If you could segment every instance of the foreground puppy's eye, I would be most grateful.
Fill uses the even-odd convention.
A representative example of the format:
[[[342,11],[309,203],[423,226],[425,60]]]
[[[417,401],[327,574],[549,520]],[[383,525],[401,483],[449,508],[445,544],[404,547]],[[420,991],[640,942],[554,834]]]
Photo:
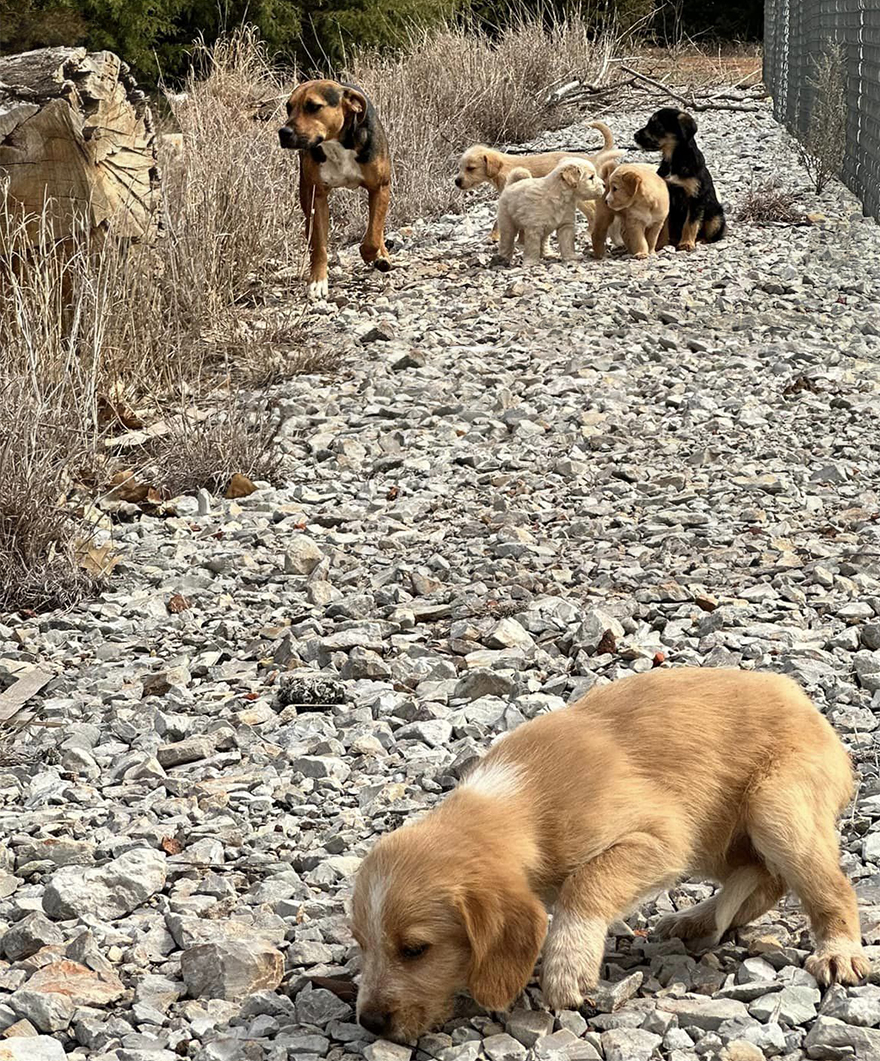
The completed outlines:
[[[429,948],[430,944],[424,943],[412,944],[405,945],[400,948],[400,953],[403,958],[407,960],[415,960],[423,956]]]
[[[308,101],[305,105],[304,109],[308,113],[316,113],[322,108],[322,104],[314,101]]]

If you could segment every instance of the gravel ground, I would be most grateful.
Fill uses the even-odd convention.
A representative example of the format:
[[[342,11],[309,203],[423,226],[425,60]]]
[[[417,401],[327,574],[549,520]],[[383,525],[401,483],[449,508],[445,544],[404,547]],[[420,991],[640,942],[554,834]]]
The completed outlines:
[[[356,1061],[592,1061],[880,1058],[880,776],[874,735],[880,715],[880,231],[840,186],[818,201],[804,189],[804,209],[823,216],[805,228],[734,224],[724,244],[638,263],[619,257],[523,270],[489,268],[491,203],[475,195],[466,212],[397,232],[397,269],[386,278],[363,272],[346,250],[331,289],[339,304],[309,311],[324,344],[345,350],[348,369],[338,378],[300,377],[278,389],[290,479],[240,500],[180,498],[176,517],[118,523],[113,535],[126,557],[111,591],[66,613],[0,623],[0,680],[39,662],[57,674],[39,703],[35,761],[0,765],[0,1024],[3,1061]],[[582,1013],[547,1014],[533,985],[510,1015],[483,1014],[464,1002],[460,1017],[413,1048],[372,1041],[355,1025],[347,983],[357,961],[343,914],[353,872],[374,837],[433,804],[496,735],[600,683],[661,664],[777,669],[800,680],[852,749],[861,774],[858,803],[843,823],[844,866],[859,888],[873,982],[821,994],[803,966],[808,936],[798,906],[791,902],[704,956],[650,936],[656,917],[708,895],[705,883],[683,883],[611,928],[603,983]],[[754,177],[804,185],[792,148],[765,110],[702,115],[700,138],[725,202],[734,209]],[[626,139],[645,112],[607,116]],[[575,128],[543,138],[541,147],[583,142]]]

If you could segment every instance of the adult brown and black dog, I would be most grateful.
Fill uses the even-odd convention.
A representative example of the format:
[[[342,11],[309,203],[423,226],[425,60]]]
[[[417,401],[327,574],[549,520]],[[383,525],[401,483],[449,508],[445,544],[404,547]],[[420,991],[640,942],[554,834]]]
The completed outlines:
[[[391,166],[386,135],[372,104],[360,88],[328,80],[314,80],[299,84],[287,101],[287,121],[279,131],[280,147],[299,151],[301,163],[299,195],[306,222],[306,235],[310,248],[310,269],[308,292],[310,298],[326,298],[328,294],[327,261],[329,233],[329,195],[334,188],[366,189],[369,197],[369,221],[360,249],[362,260],[383,272],[390,270],[391,264],[384,238],[384,226],[390,198]]]

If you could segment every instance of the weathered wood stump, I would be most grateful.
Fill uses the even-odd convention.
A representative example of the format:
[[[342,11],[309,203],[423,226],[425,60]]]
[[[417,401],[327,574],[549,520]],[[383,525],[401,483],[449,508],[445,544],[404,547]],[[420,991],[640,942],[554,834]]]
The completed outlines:
[[[16,219],[25,221],[30,240],[39,239],[41,214],[49,219],[53,240],[64,241],[84,230],[96,238],[110,232],[127,239],[139,240],[150,237],[158,214],[159,190],[155,131],[146,97],[138,89],[126,65],[110,51],[87,53],[84,48],[48,48],[0,58],[0,213],[4,196]],[[4,244],[4,231],[12,226],[0,223],[0,251]]]

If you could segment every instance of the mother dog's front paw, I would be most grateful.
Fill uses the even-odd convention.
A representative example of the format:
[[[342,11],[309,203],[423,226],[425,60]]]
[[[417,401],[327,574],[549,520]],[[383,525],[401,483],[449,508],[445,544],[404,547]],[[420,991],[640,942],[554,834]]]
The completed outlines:
[[[310,300],[316,300],[327,299],[329,292],[329,287],[327,277],[314,280],[308,284],[307,295]]]

